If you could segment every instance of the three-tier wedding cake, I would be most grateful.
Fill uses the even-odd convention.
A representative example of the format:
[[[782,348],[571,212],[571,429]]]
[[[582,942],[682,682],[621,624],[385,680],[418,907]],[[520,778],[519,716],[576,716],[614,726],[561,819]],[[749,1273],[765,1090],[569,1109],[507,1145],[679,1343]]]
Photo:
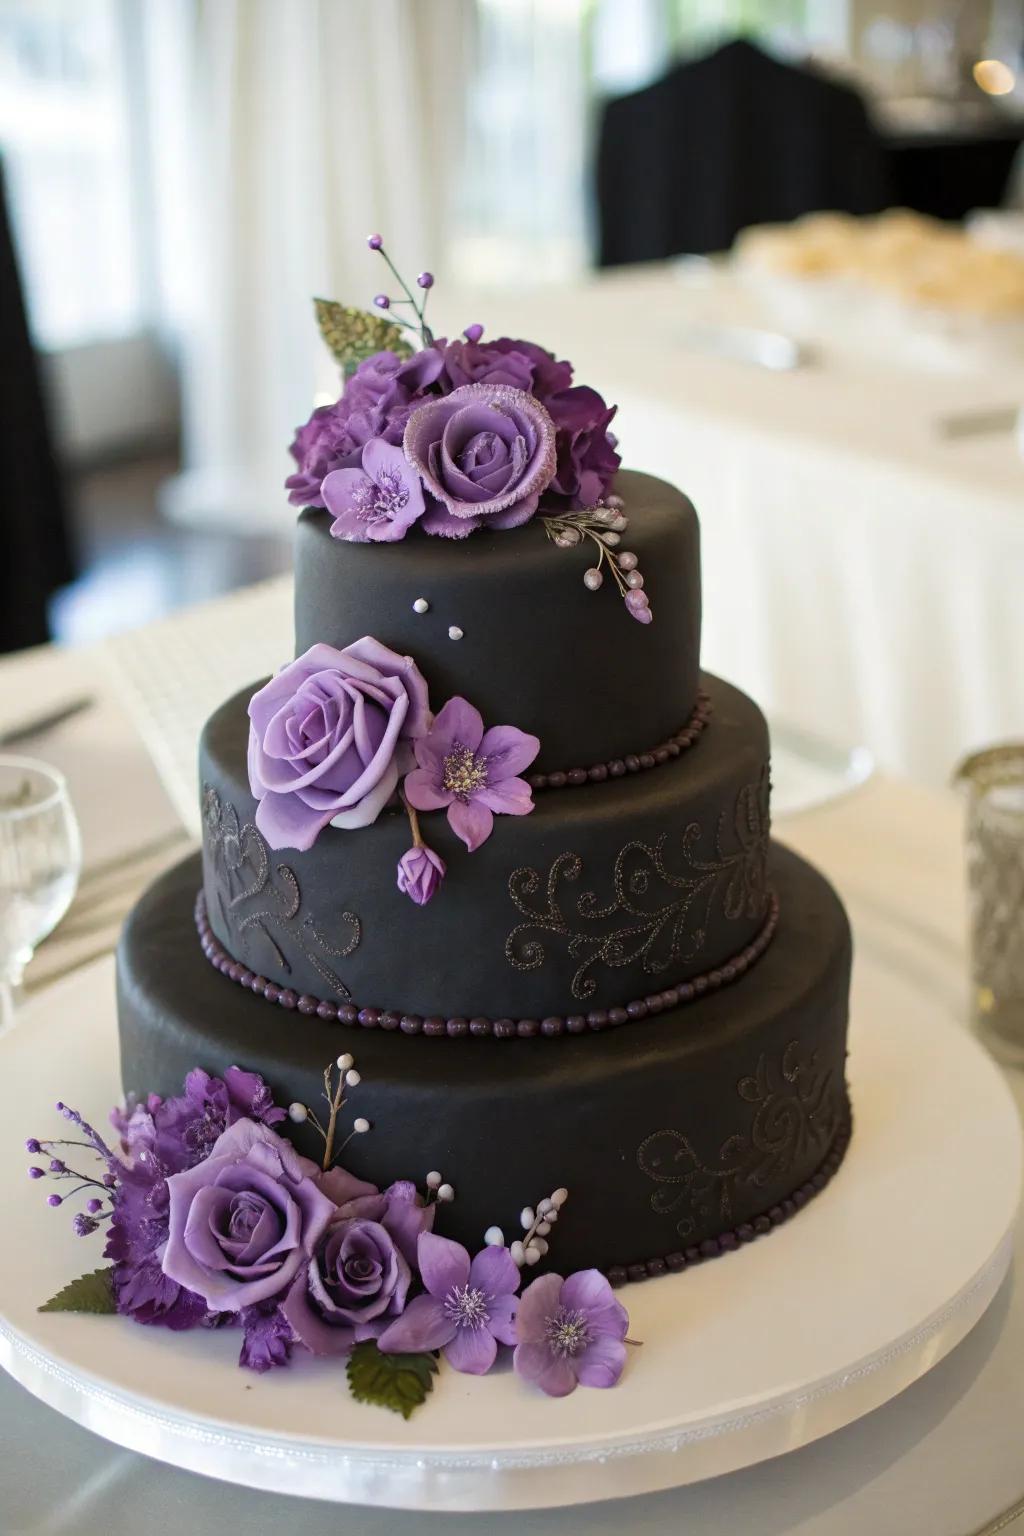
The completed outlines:
[[[850,1133],[844,1073],[851,938],[841,903],[820,873],[769,839],[769,731],[755,703],[699,667],[701,600],[697,514],[680,491],[643,473],[620,471],[603,399],[535,343],[483,340],[478,325],[448,344],[431,336],[416,302],[417,351],[392,321],[319,304],[321,328],[348,372],[342,399],[317,411],[296,438],[296,660],[215,711],[199,745],[204,847],[149,890],[130,919],[119,954],[120,1033],[125,1088],[170,1093],[196,1063],[215,1073],[237,1061],[262,1074],[279,1101],[311,1105],[321,1091],[324,1065],[350,1046],[360,1057],[362,1124],[375,1129],[347,1147],[346,1168],[378,1184],[434,1168],[458,1191],[445,1230],[472,1248],[496,1220],[513,1229],[526,1190],[572,1189],[559,1226],[559,1263],[598,1266],[615,1282],[676,1270],[752,1239],[802,1206],[838,1166]],[[289,1129],[301,1149],[315,1150],[303,1118]]]

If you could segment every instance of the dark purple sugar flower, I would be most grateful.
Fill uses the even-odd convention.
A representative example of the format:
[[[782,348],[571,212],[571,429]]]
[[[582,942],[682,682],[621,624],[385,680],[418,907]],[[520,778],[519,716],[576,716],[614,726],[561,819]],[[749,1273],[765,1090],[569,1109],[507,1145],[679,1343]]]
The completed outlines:
[[[376,437],[363,448],[360,468],[344,468],[333,471],[325,477],[321,489],[323,502],[334,517],[330,530],[333,537],[352,542],[394,542],[403,539],[408,530],[423,514],[425,505],[420,477],[406,460],[401,450]]]
[[[548,398],[545,403],[556,429],[556,470],[545,496],[545,504],[582,508],[594,506],[608,493],[621,462],[608,432],[608,427],[616,412],[617,407],[608,407],[599,393],[588,386],[574,386]]]
[[[384,1353],[414,1353],[441,1349],[454,1369],[476,1375],[485,1374],[494,1362],[498,1343],[514,1343],[520,1273],[505,1246],[486,1247],[471,1260],[464,1246],[427,1232],[419,1238],[417,1256],[425,1293],[409,1302],[403,1314],[382,1333],[377,1344]]]
[[[447,809],[450,826],[472,852],[491,835],[494,814],[526,815],[534,809],[530,785],[518,775],[534,761],[540,748],[540,739],[507,725],[493,727],[485,732],[480,712],[458,695],[444,705],[427,734],[413,743],[418,766],[405,778],[404,791],[409,803],[417,810]]]
[[[346,383],[340,400],[316,409],[306,423],[298,429],[290,449],[297,470],[285,481],[291,503],[296,506],[323,507],[321,487],[325,478],[335,470],[361,467],[363,448],[376,437],[394,446],[400,445],[405,427],[414,406],[430,392],[438,389],[443,366],[441,346],[424,348],[406,360],[387,350],[365,358]]]
[[[457,388],[470,383],[504,384],[529,392],[544,403],[551,396],[570,387],[573,375],[572,366],[567,362],[556,360],[553,355],[536,344],[525,340],[503,337],[481,344],[482,327],[469,326],[464,333],[466,341],[454,340],[444,349],[444,373],[451,387]]]
[[[516,1372],[551,1396],[567,1396],[578,1384],[603,1388],[617,1384],[625,1363],[628,1313],[616,1299],[608,1281],[595,1269],[576,1272],[566,1280],[554,1273],[541,1276],[523,1292],[516,1320],[516,1348],[513,1362]]]
[[[293,1336],[289,1324],[276,1304],[265,1303],[247,1308],[240,1314],[239,1319],[244,1332],[239,1358],[239,1365],[261,1373],[278,1366],[287,1365],[293,1343]]]

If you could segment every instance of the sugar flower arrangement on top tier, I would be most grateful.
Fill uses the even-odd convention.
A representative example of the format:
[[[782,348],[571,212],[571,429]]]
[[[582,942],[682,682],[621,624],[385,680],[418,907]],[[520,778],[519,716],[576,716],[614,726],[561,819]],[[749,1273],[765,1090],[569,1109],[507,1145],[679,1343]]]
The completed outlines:
[[[297,432],[290,449],[297,468],[286,482],[290,500],[299,507],[326,508],[332,516],[331,534],[349,542],[396,542],[417,526],[426,534],[461,540],[477,530],[516,529],[539,515],[548,537],[561,549],[591,546],[597,558],[582,577],[589,590],[599,590],[608,571],[632,616],[645,625],[653,618],[636,555],[619,547],[628,522],[621,499],[610,492],[620,462],[610,425],[615,412],[593,388],[573,383],[573,367],[532,342],[504,337],[484,342],[482,325],[472,323],[458,340],[435,339],[424,315],[434,276],[421,272],[415,293],[395,269],[379,235],[371,235],[368,245],[384,259],[402,293],[376,295],[377,316],[325,300],[314,301],[321,333],[344,374],[343,394],[332,404],[319,407]]]
[[[523,1236],[507,1244],[499,1227],[488,1227],[477,1255],[434,1231],[435,1222],[456,1193],[438,1170],[427,1173],[424,1192],[406,1180],[380,1190],[337,1163],[349,1141],[372,1130],[366,1117],[353,1118],[347,1138],[339,1139],[347,1097],[362,1081],[351,1055],[344,1054],[323,1072],[323,1114],[299,1102],[279,1107],[261,1077],[233,1066],[219,1080],[198,1069],[188,1074],[180,1097],[149,1096],[111,1114],[115,1140],[110,1146],[78,1112],[59,1102],[56,1109],[74,1129],[68,1139],[28,1141],[32,1179],[51,1178],[64,1193],[49,1193],[47,1204],[60,1208],[79,1197],[72,1229],[82,1238],[104,1231],[106,1265],[71,1283],[41,1307],[42,1311],[117,1313],[141,1324],[178,1330],[235,1328],[241,1333],[239,1365],[262,1373],[307,1355],[344,1363],[352,1395],[408,1416],[431,1392],[440,1354],[455,1371],[482,1376],[494,1365],[502,1348],[511,1349],[515,1373],[552,1396],[565,1396],[579,1384],[605,1388],[618,1382],[626,1359],[627,1314],[599,1271],[542,1275],[520,1294],[522,1273],[542,1261],[569,1194],[561,1188],[519,1215]],[[314,1128],[324,1147],[320,1165],[301,1155],[274,1129],[287,1120]]]

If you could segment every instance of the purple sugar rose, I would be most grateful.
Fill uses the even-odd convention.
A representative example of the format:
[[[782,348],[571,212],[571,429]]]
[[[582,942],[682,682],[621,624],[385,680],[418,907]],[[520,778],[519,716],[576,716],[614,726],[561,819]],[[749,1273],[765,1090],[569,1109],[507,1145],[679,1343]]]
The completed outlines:
[[[446,863],[431,849],[422,844],[409,849],[400,859],[397,869],[397,885],[400,892],[407,895],[418,905],[422,906],[428,903],[438,891],[446,873]]]
[[[426,683],[414,662],[367,636],[340,651],[322,643],[313,646],[256,693],[249,704],[250,730],[248,764],[250,787],[259,804],[255,824],[272,848],[308,849],[327,823],[346,829],[372,824],[395,791],[400,777],[412,763],[411,742],[426,732],[430,718]]]
[[[517,776],[533,762],[540,748],[540,740],[512,726],[497,726],[485,731],[480,713],[462,697],[455,697],[446,703],[425,735],[413,742],[417,766],[405,779],[404,794],[414,809],[425,811],[447,808],[449,824],[472,853],[491,835],[494,814],[526,815],[534,809],[530,784]]]
[[[425,1202],[411,1181],[396,1181],[381,1193],[375,1186],[356,1179],[350,1174],[339,1169],[333,1169],[322,1176],[321,1187],[338,1206],[337,1219],[358,1218],[380,1223],[390,1235],[410,1268],[415,1268],[417,1260],[417,1244],[421,1233],[432,1229],[437,1207]]]
[[[516,1372],[551,1396],[567,1396],[579,1384],[606,1389],[619,1381],[625,1362],[628,1313],[616,1299],[609,1283],[596,1269],[580,1271],[566,1279],[556,1273],[542,1275],[523,1292],[516,1320],[517,1345],[513,1359]]]
[[[323,502],[334,517],[330,530],[332,537],[351,542],[394,542],[404,538],[408,530],[423,514],[425,506],[420,478],[407,462],[401,450],[380,438],[373,438],[362,450],[361,467],[334,470],[325,477],[321,489]]]
[[[296,434],[289,450],[298,468],[285,482],[293,506],[323,507],[322,484],[327,475],[339,469],[360,467],[364,445],[376,437],[399,446],[409,415],[418,399],[440,379],[444,363],[441,347],[431,347],[405,360],[388,350],[366,357],[346,383],[339,401],[317,408]]]
[[[543,402],[550,396],[571,387],[573,372],[570,363],[557,361],[552,354],[532,342],[504,337],[485,343],[467,337],[467,341],[455,340],[444,349],[444,373],[454,389],[474,382],[506,385],[530,393]]]
[[[298,1274],[280,1308],[297,1339],[316,1355],[345,1355],[354,1343],[377,1336],[404,1311],[412,1270],[383,1223],[356,1216],[332,1219],[308,1264]]]
[[[527,392],[503,385],[471,384],[420,405],[410,418],[403,439],[405,455],[439,505],[428,512],[421,522],[425,532],[460,538],[484,525],[494,529],[512,529],[530,520],[555,471],[555,429],[545,408]]]
[[[466,1248],[450,1240],[426,1232],[419,1240],[416,1260],[426,1292],[410,1301],[401,1317],[382,1332],[377,1345],[384,1353],[412,1353],[442,1349],[449,1364],[459,1371],[479,1375],[485,1374],[494,1362],[498,1344],[515,1342],[515,1319],[520,1273],[505,1246],[486,1247],[471,1260]]]
[[[594,506],[610,489],[621,460],[608,433],[608,427],[618,408],[607,406],[599,393],[588,386],[575,386],[551,397],[545,402],[556,429],[557,466],[545,497],[545,502],[579,508]]]
[[[211,1311],[235,1312],[281,1295],[311,1257],[336,1208],[319,1187],[319,1170],[272,1130],[244,1118],[223,1132],[206,1160],[167,1179],[169,1232],[161,1263],[165,1276],[204,1300]]]

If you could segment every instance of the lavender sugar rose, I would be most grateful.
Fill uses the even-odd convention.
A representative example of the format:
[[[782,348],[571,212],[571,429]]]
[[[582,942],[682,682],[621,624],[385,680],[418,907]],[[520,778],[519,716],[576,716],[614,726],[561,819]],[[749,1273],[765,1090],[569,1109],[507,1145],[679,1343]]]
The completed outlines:
[[[314,645],[255,694],[249,705],[250,729],[248,764],[251,791],[258,804],[255,824],[272,848],[308,849],[327,824],[346,829],[370,825],[395,793],[401,775],[413,765],[412,742],[427,732],[430,718],[426,683],[414,662],[367,636],[340,651],[324,644]]]

